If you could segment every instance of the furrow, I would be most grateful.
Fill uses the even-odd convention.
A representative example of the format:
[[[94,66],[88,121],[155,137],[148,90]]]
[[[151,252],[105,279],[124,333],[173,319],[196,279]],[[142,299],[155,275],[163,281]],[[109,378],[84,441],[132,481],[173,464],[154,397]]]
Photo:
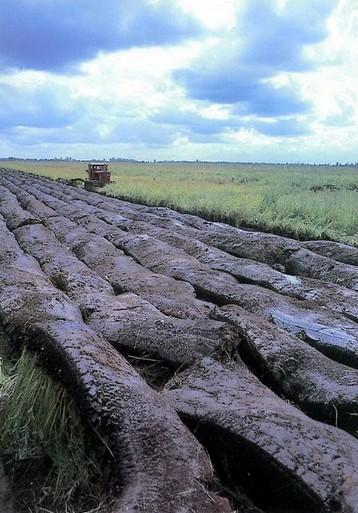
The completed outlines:
[[[109,226],[106,222],[96,218],[92,207],[83,202],[77,202],[62,207],[71,218],[87,229],[110,240],[128,255],[134,257],[139,263],[153,271],[191,284],[202,299],[213,301],[220,305],[233,303],[243,307],[253,313],[261,315],[286,330],[303,338],[307,342],[328,356],[349,366],[358,367],[358,327],[352,320],[333,311],[328,311],[308,300],[298,302],[290,298],[284,298],[279,294],[254,285],[240,285],[235,278],[220,271],[214,271],[207,265],[200,262],[183,251],[157,239],[144,236],[136,236],[131,233],[126,234],[118,228]],[[61,208],[61,203],[56,208]],[[354,318],[354,313],[350,317]]]
[[[237,488],[250,497],[256,506],[272,513],[302,513],[313,512],[317,513],[348,512],[352,513],[358,510],[358,442],[351,436],[334,428],[309,419],[299,411],[277,397],[259,382],[240,362],[221,363],[206,357],[194,367],[187,370],[167,384],[165,396],[170,399],[183,419],[210,453],[213,463],[220,473],[224,474],[233,488]]]
[[[189,511],[221,513],[231,511],[227,501],[205,490],[205,483],[211,479],[211,467],[201,447],[184,427],[175,413],[161,397],[150,389],[134,370],[106,341],[83,323],[80,312],[64,293],[56,289],[45,277],[36,261],[21,250],[14,237],[8,230],[4,221],[0,217],[0,319],[7,332],[19,338],[41,355],[45,364],[71,388],[86,417],[109,447],[112,455],[112,475],[120,478],[121,488],[112,508],[113,512],[156,512],[171,513],[182,511]]]
[[[297,337],[287,334],[264,319],[235,305],[215,309],[210,315],[233,325],[240,335],[239,350],[250,366],[254,360],[253,371],[274,389],[302,407],[312,416],[341,426],[353,431],[358,428],[358,376],[356,371],[333,361],[318,352]],[[133,346],[133,330],[127,326],[138,328],[136,332],[136,347],[156,353],[161,358],[174,363],[189,362],[220,347],[228,351],[237,346],[235,338],[223,328],[218,329],[206,317],[206,331],[200,331],[200,325],[197,329],[177,328],[179,320],[159,315],[158,310],[153,318],[152,313],[143,315],[143,299],[136,308],[130,309],[128,305],[137,303],[132,299],[129,303],[125,294],[118,298],[126,299],[127,305],[122,308],[109,308],[107,312],[104,305],[101,315],[94,310],[88,319],[96,329],[101,330],[111,342],[123,348]],[[54,217],[53,210],[46,223],[56,235],[78,255],[83,245],[92,240],[92,247],[96,246],[96,258],[91,260],[93,267],[100,271],[100,276],[106,276],[108,268],[106,264],[106,254],[98,249],[103,243],[103,238],[89,234],[85,229],[60,216]],[[126,233],[99,220],[94,216],[83,216],[83,211],[72,205],[73,214],[79,223],[97,233],[101,233],[111,239],[115,237],[129,237]],[[131,244],[135,242],[135,250],[148,257],[159,254],[158,261],[170,262],[172,254],[168,254],[167,247],[157,246],[157,240],[152,252],[147,240],[152,244],[152,238],[139,238],[134,235],[132,239],[121,241],[122,247],[134,253]],[[34,189],[33,193],[50,202],[59,209],[63,208],[64,203],[51,198],[43,192]],[[174,256],[181,266],[181,256],[185,264],[188,254],[177,251]],[[14,186],[13,190],[22,202],[19,186]],[[34,210],[35,215],[40,213],[42,202]],[[223,287],[226,294],[226,279]],[[29,196],[24,201],[30,202]]]
[[[226,324],[213,320],[183,320],[164,315],[151,304],[132,293],[115,295],[112,287],[108,281],[100,276],[76,257],[70,250],[62,245],[51,231],[39,224],[34,226],[25,226],[15,229],[14,233],[22,249],[37,259],[46,275],[50,278],[53,284],[65,292],[78,305],[87,324],[100,333],[117,348],[127,350],[142,351],[164,360],[175,367],[192,362],[196,358],[222,350],[222,346],[236,345],[236,333]],[[51,216],[51,223],[55,231],[61,226],[65,226],[68,237],[74,232],[83,241],[89,235],[84,229],[79,235],[76,225],[63,218]],[[0,210],[11,220],[15,209],[5,211],[0,199]],[[20,211],[21,207],[17,205],[15,210]]]

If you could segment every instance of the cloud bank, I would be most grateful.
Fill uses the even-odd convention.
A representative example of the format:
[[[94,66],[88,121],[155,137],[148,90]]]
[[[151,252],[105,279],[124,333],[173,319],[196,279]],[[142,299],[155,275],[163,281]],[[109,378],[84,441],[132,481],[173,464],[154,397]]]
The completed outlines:
[[[305,54],[305,46],[322,41],[327,34],[326,24],[327,18],[336,4],[335,0],[316,0],[313,7],[304,2],[288,2],[284,8],[279,10],[275,2],[256,0],[250,0],[240,17],[234,34],[220,42],[197,61],[192,69],[178,71],[175,76],[185,87],[189,96],[195,99],[225,104],[236,104],[236,111],[265,117],[284,116],[308,112],[309,106],[307,102],[301,99],[298,92],[287,86],[277,86],[271,83],[269,79],[282,72],[301,72],[311,68],[315,65]]]
[[[193,0],[193,6],[186,0],[108,0],[104,5],[95,0],[2,0],[0,7],[0,132],[0,153],[5,156],[16,153],[21,156],[123,156],[143,158],[181,158],[186,159],[314,161],[323,160],[358,160],[353,142],[357,135],[358,115],[358,44],[358,9],[348,0],[317,0],[310,2],[295,0],[228,0],[222,3],[215,0]],[[227,3],[230,19],[219,15]]]
[[[0,15],[0,60],[4,67],[29,68],[37,70],[60,71],[86,60],[93,58],[100,52],[105,52],[137,46],[172,44],[185,37],[199,33],[199,24],[191,17],[183,14],[168,1],[149,3],[142,0],[107,0],[103,3],[96,0],[30,0],[1,0]]]

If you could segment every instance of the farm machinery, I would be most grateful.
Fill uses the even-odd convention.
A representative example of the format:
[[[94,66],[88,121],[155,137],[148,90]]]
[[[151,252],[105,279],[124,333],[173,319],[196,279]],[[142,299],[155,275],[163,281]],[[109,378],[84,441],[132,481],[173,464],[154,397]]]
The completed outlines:
[[[108,168],[108,163],[89,163],[87,170],[88,178],[84,182],[84,186],[86,190],[94,190],[107,184],[111,182],[111,174]]]
[[[58,181],[77,187],[83,187],[87,190],[91,191],[95,191],[100,188],[109,183],[112,183],[110,170],[109,172],[108,167],[108,163],[89,163],[86,171],[88,175],[86,179],[78,177],[72,178],[68,180],[61,178],[57,179]]]

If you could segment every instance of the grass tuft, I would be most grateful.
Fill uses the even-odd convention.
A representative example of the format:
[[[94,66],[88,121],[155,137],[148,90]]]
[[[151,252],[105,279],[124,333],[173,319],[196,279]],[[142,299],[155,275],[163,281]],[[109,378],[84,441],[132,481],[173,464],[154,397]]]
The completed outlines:
[[[27,496],[34,493],[35,486],[39,487],[36,499],[38,509],[28,509],[24,511],[45,511],[48,507],[61,505],[62,510],[70,511],[71,503],[77,501],[79,496],[98,495],[99,489],[94,487],[92,478],[99,471],[86,446],[86,437],[79,413],[73,400],[65,388],[46,373],[38,364],[36,357],[24,350],[17,362],[11,365],[0,359],[0,453],[13,481],[22,481],[21,491],[15,490],[15,494]]]

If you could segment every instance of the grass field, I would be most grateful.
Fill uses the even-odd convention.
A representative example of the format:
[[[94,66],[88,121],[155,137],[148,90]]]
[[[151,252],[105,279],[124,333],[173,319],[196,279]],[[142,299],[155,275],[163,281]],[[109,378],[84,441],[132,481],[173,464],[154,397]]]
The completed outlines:
[[[311,238],[327,238],[358,245],[358,166],[327,166],[209,163],[124,163],[111,163],[112,178],[117,182],[106,187],[106,192],[122,198],[154,205],[165,205],[184,211],[196,213],[211,219],[226,221],[239,226],[251,227],[304,239]],[[75,162],[59,162],[0,161],[0,166],[29,171],[55,178],[85,177],[86,164]]]

